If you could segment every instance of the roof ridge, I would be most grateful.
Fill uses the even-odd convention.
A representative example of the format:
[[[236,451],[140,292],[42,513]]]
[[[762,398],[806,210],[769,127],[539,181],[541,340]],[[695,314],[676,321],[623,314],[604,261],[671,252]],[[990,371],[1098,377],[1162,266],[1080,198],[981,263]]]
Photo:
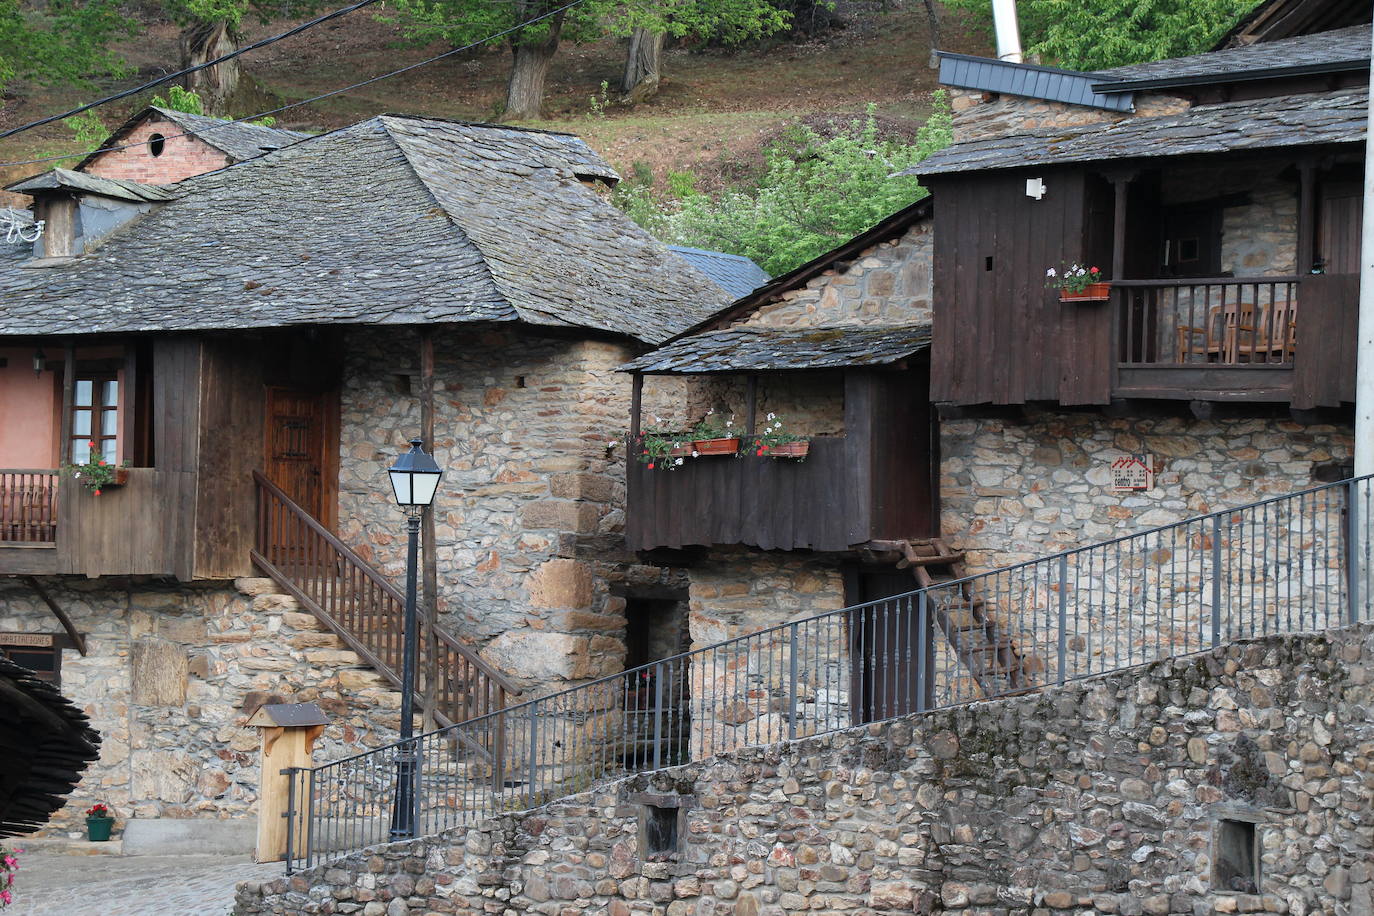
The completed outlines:
[[[571,137],[581,140],[580,135],[571,132],[479,121],[471,121],[462,119],[425,115],[417,115],[400,112],[384,112],[372,117],[377,118],[395,118],[407,120],[439,122],[486,129],[505,130],[557,136]]]

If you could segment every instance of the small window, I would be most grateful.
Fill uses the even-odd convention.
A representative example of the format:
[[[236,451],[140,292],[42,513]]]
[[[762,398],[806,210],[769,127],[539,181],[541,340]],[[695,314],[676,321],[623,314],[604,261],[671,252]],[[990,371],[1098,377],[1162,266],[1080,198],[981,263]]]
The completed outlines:
[[[83,464],[100,457],[112,465],[117,462],[119,425],[119,383],[115,375],[78,377],[74,382],[73,390],[70,440],[68,454],[72,464]]]
[[[148,145],[150,153],[153,157],[159,157],[164,153],[166,139],[163,135],[155,133],[150,136]]]
[[[678,852],[678,823],[679,809],[675,807],[663,807],[647,804],[644,808],[644,839],[645,851],[648,856],[666,856]]]
[[[0,657],[4,657],[15,664],[30,670],[40,679],[60,688],[61,649],[55,645],[47,647],[30,645],[17,645],[0,642]],[[57,641],[48,636],[49,641]]]
[[[1215,849],[1214,890],[1253,894],[1258,893],[1261,879],[1256,844],[1256,826],[1254,822],[1226,819],[1217,821],[1217,829]]]
[[[1180,263],[1197,262],[1200,257],[1201,244],[1198,238],[1194,237],[1192,238],[1182,238],[1178,240],[1178,259]]]

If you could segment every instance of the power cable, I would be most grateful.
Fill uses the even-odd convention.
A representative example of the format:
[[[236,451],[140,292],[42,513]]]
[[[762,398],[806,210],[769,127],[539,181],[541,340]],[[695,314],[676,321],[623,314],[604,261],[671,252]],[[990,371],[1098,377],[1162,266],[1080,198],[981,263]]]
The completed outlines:
[[[134,95],[167,83],[180,77],[214,66],[307,30],[313,27],[380,1],[376,0],[359,0],[356,3],[309,20],[283,32],[260,40],[236,49],[215,59],[170,73],[136,87],[128,89],[80,106],[63,113],[50,116],[1,132],[0,140],[27,130],[82,113],[96,107]]]
[[[201,135],[213,130],[256,120],[364,87],[489,43],[524,28],[584,3],[587,0],[572,0],[564,5],[524,21],[464,46],[453,49],[389,72],[308,98],[251,115],[179,134],[164,135],[164,140]],[[0,162],[0,168],[22,165],[38,164],[88,156],[95,153],[115,151],[148,145],[148,140],[111,147],[102,147],[94,151],[13,161]],[[100,102],[76,110],[83,111]]]

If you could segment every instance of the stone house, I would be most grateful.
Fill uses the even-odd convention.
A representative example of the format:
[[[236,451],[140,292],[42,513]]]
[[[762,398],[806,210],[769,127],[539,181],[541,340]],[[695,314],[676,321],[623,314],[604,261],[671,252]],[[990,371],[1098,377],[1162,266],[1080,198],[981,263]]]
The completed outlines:
[[[630,404],[616,367],[719,308],[729,298],[694,268],[626,220],[606,199],[617,174],[577,138],[557,133],[386,115],[166,186],[60,170],[17,184],[46,226],[39,242],[0,249],[6,294],[0,316],[0,651],[41,670],[89,714],[104,743],[65,819],[97,798],[124,819],[191,818],[228,823],[251,810],[256,795],[256,735],[241,726],[246,712],[270,696],[318,703],[332,718],[321,753],[326,758],[385,743],[394,733],[404,530],[384,473],[409,438],[424,432],[447,475],[430,517],[440,627],[421,667],[444,666],[433,715],[440,723],[478,714],[524,690],[536,692],[622,669],[635,605],[672,609],[681,588],[670,571],[644,566],[621,548],[623,473],[619,433]],[[60,467],[105,459],[118,477],[95,494]]]
[[[936,555],[960,557],[945,573],[988,571],[1350,475],[1360,174],[1364,151],[1369,11],[1350,8],[1314,34],[1270,29],[1233,48],[1091,75],[945,54],[941,80],[955,92],[955,143],[913,168],[933,194],[852,241],[769,284],[627,367],[646,401],[663,379],[685,377],[688,420],[711,408],[757,426],[774,413],[811,441],[812,455],[801,465],[759,458],[685,458],[668,473],[630,464],[627,540],[659,564],[682,566],[690,583],[692,643],[702,645],[913,589],[938,571],[896,548],[938,538]],[[868,400],[852,385],[864,363],[908,366],[917,404]],[[1106,299],[1062,301],[1045,276],[1066,261],[1098,266],[1113,285]],[[877,403],[871,426],[891,436],[866,442],[864,454],[827,452]],[[1151,466],[1148,490],[1114,490],[1112,464],[1136,456]],[[833,474],[870,495],[858,501],[831,498],[809,465],[830,460]],[[853,645],[853,691],[890,660],[862,657]],[[989,640],[1015,627],[1016,607],[990,608]],[[915,326],[931,328],[921,354],[889,350]],[[852,698],[853,721],[894,712],[866,695]],[[882,505],[882,527],[852,526],[857,508]]]

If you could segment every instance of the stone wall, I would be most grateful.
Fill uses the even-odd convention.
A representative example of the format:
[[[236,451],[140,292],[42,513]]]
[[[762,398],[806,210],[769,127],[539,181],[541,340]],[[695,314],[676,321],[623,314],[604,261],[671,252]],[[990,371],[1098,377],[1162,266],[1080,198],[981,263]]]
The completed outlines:
[[[625,432],[628,426],[630,379],[614,370],[634,355],[626,344],[533,335],[512,328],[441,330],[436,337],[436,459],[447,472],[435,501],[440,616],[453,634],[478,646],[482,655],[524,687],[542,690],[620,671],[625,657],[623,605],[597,561],[635,562],[623,550]],[[390,367],[412,365],[419,347],[412,332],[375,330],[349,338],[343,395],[339,512],[341,536],[398,583],[404,575],[403,521],[391,499],[384,471],[420,428],[418,389],[398,393]],[[659,410],[651,399],[645,412]]]
[[[332,721],[315,750],[319,762],[395,741],[399,696],[289,597],[278,594],[269,580],[249,579],[187,586],[150,581],[48,579],[43,584],[86,637],[88,655],[65,649],[61,669],[61,691],[88,714],[102,738],[101,755],[48,829],[51,833],[83,828],[82,811],[97,800],[111,805],[121,827],[128,818],[227,818],[253,815],[259,784],[257,730],[243,727],[248,714],[264,701],[317,702]],[[17,579],[0,580],[0,632],[61,632],[61,626],[34,593]]]
[[[1126,916],[1222,913],[1367,915],[1374,889],[1374,636],[1368,626],[1324,634],[1244,642],[1023,697],[941,711],[788,744],[742,749],[725,756],[615,783],[534,810],[504,814],[466,831],[378,848],[287,878],[240,885],[236,914],[266,914],[612,914],[775,916],[803,912],[1021,914],[1102,913]],[[1228,867],[1251,829],[1260,882]],[[676,830],[676,837],[646,836],[645,819]]]
[[[862,252],[849,264],[828,270],[813,278],[803,288],[784,291],[775,301],[762,306],[740,319],[737,324],[790,327],[929,324],[932,316],[932,222],[927,218],[911,226],[901,237],[879,243]]]
[[[1027,408],[1023,418],[941,420],[941,466],[942,532],[968,554],[972,570],[996,568],[1316,485],[1322,479],[1337,479],[1322,472],[1351,462],[1353,437],[1350,425],[1302,425],[1287,419],[1195,419],[1183,416],[1110,418],[1094,411],[1056,412]],[[1157,470],[1154,488],[1146,492],[1115,492],[1110,489],[1112,460],[1131,454],[1153,454]]]
[[[1068,128],[1118,121],[1130,117],[1152,117],[1178,113],[1187,110],[1189,104],[1183,99],[1159,93],[1136,93],[1134,112],[1118,112],[1045,100],[959,88],[950,88],[955,142],[998,137],[1029,131]]]
[[[1273,275],[1291,275],[1296,273],[1297,215],[1297,182],[1280,177],[1290,166],[1286,160],[1243,166],[1231,165],[1224,169],[1198,167],[1168,171],[1161,189],[1162,203],[1167,207],[1214,200],[1229,195],[1243,195],[1246,202],[1225,207],[1222,212],[1221,269],[1224,274],[1239,277]]]
[[[166,137],[162,154],[154,157],[148,144],[104,152],[83,170],[100,177],[126,179],[148,184],[167,184],[228,166],[232,163],[224,153],[195,137],[182,135],[186,132],[173,122],[154,116],[136,127],[120,141],[120,146],[131,144],[146,144],[154,134]]]

